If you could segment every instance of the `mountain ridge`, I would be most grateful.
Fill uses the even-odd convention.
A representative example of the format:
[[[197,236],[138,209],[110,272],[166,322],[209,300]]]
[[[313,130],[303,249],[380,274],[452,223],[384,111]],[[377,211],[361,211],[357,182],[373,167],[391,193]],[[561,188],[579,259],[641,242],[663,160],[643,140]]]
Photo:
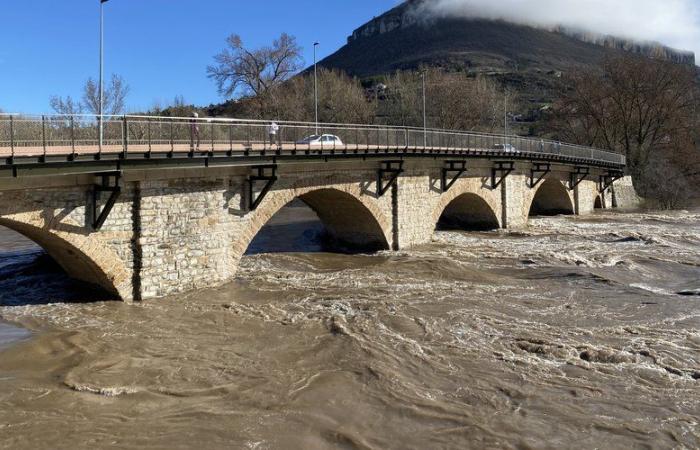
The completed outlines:
[[[448,66],[470,71],[485,72],[513,71],[528,68],[559,71],[598,63],[608,54],[631,53],[680,64],[695,65],[695,53],[677,50],[657,43],[646,43],[559,27],[549,29],[499,20],[472,18],[442,17],[422,18],[415,13],[414,7],[425,0],[411,0],[395,7],[354,30],[343,47],[319,63],[323,66],[340,69],[358,77],[369,77],[399,70],[415,69],[421,65]]]

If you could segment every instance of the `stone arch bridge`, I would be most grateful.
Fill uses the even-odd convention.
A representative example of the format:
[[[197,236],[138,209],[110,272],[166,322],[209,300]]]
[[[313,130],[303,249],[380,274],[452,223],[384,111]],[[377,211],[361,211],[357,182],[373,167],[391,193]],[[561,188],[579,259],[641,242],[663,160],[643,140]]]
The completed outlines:
[[[234,277],[238,263],[256,234],[282,207],[299,198],[315,211],[331,235],[341,247],[366,251],[403,249],[429,242],[439,221],[444,226],[469,229],[525,228],[529,216],[544,214],[588,214],[596,207],[630,206],[635,196],[629,179],[623,177],[624,157],[599,150],[523,138],[406,128],[321,125],[323,131],[340,139],[313,145],[301,139],[315,132],[316,124],[281,123],[281,133],[271,136],[263,122],[122,117],[102,121],[102,131],[96,119],[0,116],[0,224],[35,240],[72,277],[100,287],[126,301],[154,298],[226,283]]]

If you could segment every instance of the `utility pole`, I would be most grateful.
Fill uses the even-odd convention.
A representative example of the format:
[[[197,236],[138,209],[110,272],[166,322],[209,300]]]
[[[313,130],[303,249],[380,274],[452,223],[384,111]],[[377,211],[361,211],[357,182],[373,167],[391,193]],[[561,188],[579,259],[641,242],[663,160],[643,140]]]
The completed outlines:
[[[315,115],[315,134],[318,135],[319,133],[319,129],[318,106],[318,91],[317,68],[317,47],[319,46],[319,42],[314,42],[313,46],[314,50],[314,93]]]
[[[427,121],[426,98],[426,70],[421,71],[422,83],[422,93],[423,115],[423,119],[424,141],[424,148],[427,147]]]
[[[99,139],[99,148],[102,149],[104,137],[103,115],[104,111],[103,104],[104,106],[104,22],[103,5],[109,0],[100,0],[100,48],[99,52],[100,56],[99,61],[99,105],[98,109]]]

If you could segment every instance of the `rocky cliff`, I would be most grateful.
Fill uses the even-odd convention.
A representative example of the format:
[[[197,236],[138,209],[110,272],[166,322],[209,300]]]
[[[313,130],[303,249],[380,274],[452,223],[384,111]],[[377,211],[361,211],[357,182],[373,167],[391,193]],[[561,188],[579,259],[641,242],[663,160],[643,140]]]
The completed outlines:
[[[493,27],[501,27],[505,23],[501,21],[490,21],[482,19],[456,18],[430,18],[422,17],[417,11],[421,9],[415,7],[425,0],[409,0],[356,29],[348,39],[348,44],[351,45],[360,41],[373,38],[400,30],[418,29],[427,34],[449,23],[451,28],[458,26],[470,27],[476,22],[490,22]],[[682,64],[695,65],[695,53],[675,49],[653,42],[639,42],[616,37],[558,27],[553,29],[543,30],[575,39],[581,42],[594,45],[608,49],[630,52],[652,58],[664,60]]]

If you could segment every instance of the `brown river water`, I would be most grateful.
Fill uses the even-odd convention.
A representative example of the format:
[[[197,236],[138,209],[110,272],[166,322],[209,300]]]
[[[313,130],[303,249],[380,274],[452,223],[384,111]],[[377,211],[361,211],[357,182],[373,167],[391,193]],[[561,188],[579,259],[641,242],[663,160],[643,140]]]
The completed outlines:
[[[132,305],[98,301],[94,293],[69,280],[35,246],[4,230],[0,234],[0,318],[16,326],[0,325],[0,448],[19,449],[141,448],[146,449],[369,449],[700,448],[700,210],[669,213],[600,213],[593,216],[536,218],[525,232],[437,232],[432,243],[409,251],[368,255],[323,254],[322,227],[302,208],[288,208],[257,238],[234,283],[208,291]]]

